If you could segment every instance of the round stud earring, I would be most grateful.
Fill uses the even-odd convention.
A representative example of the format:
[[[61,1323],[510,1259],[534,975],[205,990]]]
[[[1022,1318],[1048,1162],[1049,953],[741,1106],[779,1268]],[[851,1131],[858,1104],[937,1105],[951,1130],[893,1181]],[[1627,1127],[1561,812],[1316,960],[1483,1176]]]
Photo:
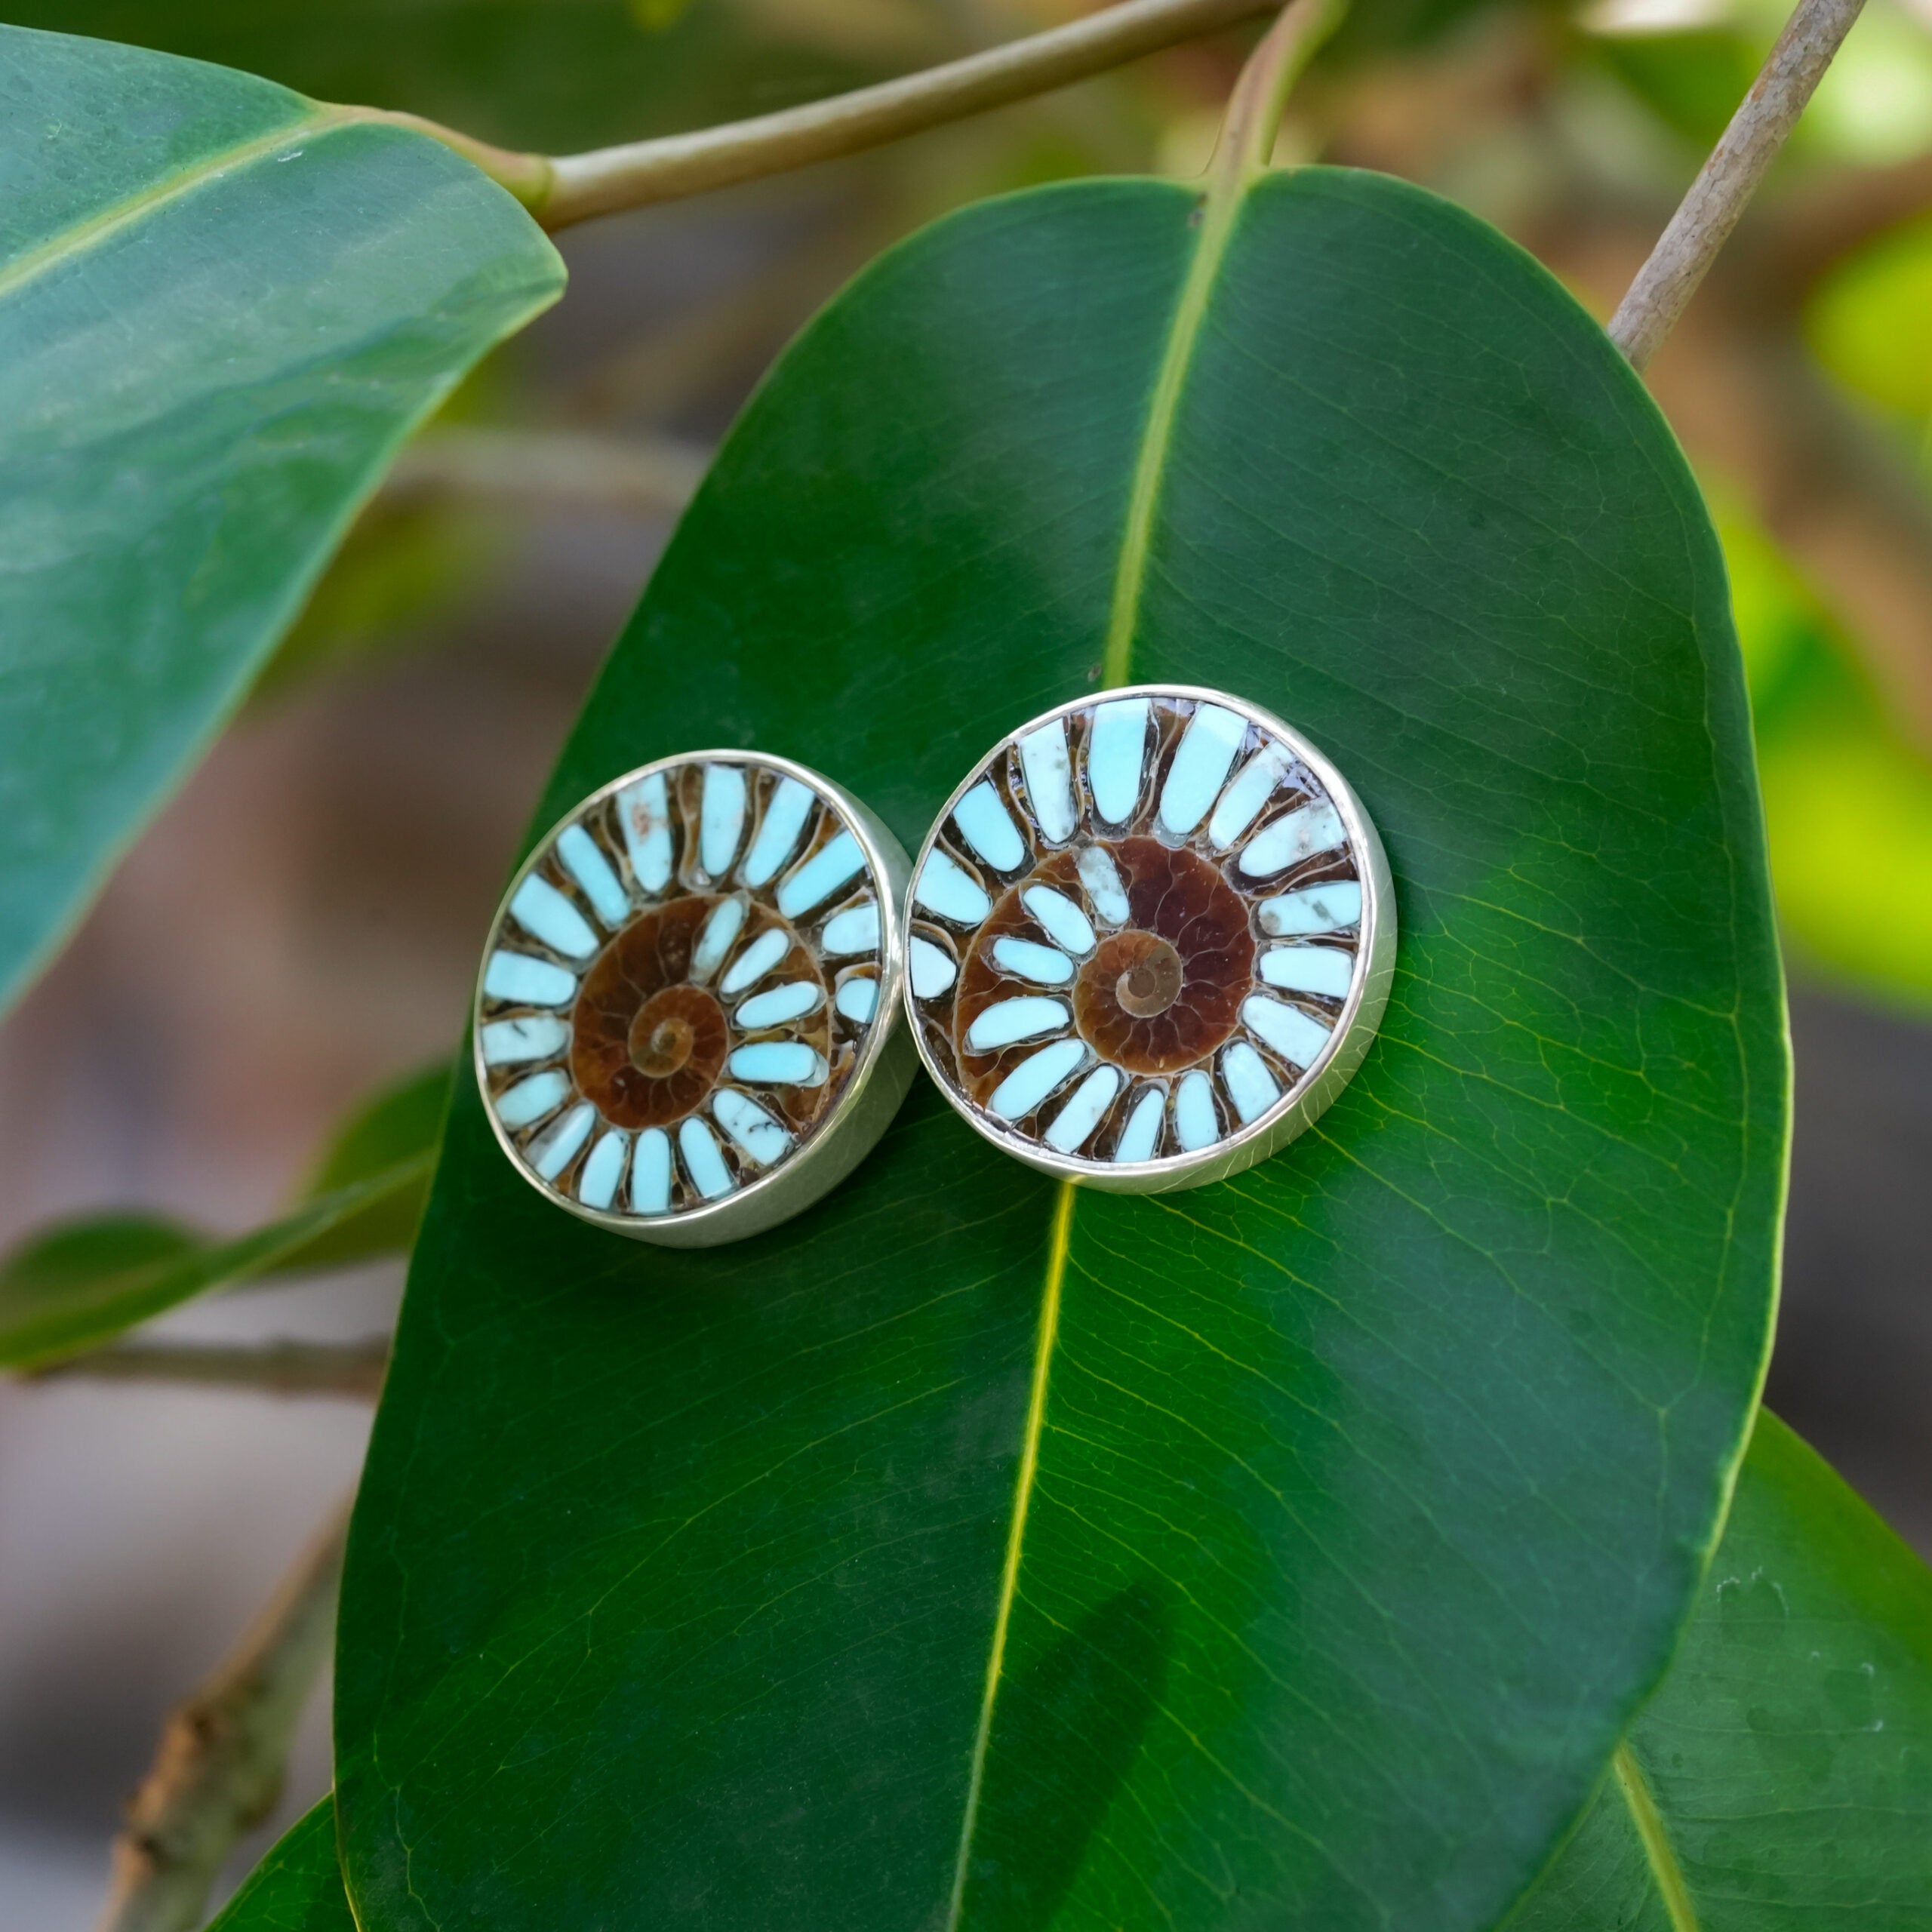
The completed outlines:
[[[709,1246],[762,1231],[810,1206],[871,1150],[904,1097],[916,1060],[900,1026],[907,860],[888,830],[849,792],[808,768],[766,754],[718,749],[684,754],[629,772],[592,793],[541,839],[512,881],[494,920],[474,998],[475,1069],[495,1136],[516,1169],[547,1198],[601,1227],[661,1245]]]
[[[1368,1048],[1387,997],[1395,949],[1393,891],[1382,845],[1360,802],[1327,759],[1279,718],[1235,697],[1196,688],[1147,685],[1064,705],[1025,724],[997,746],[959,786],[924,843],[916,862],[909,938],[908,1008],[919,1054],[940,1088],[974,1129],[1019,1159],[1054,1175],[1109,1190],[1151,1192],[1196,1186],[1237,1173],[1274,1152],[1317,1118],[1352,1075]]]

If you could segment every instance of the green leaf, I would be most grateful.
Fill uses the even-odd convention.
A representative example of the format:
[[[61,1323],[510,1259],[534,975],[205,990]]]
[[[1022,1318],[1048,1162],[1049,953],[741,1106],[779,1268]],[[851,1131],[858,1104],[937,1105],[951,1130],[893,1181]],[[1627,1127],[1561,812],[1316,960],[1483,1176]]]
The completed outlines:
[[[303,1814],[273,1846],[224,1909],[211,1923],[207,1932],[355,1932],[337,1857],[333,1801],[325,1798]]]
[[[1886,1932],[1932,1924],[1932,1573],[1810,1449],[1772,1417],[1761,1414],[1722,1542],[1669,1678],[1636,1721],[1590,1809],[1551,1872],[1509,1924],[1510,1932],[1776,1932],[1835,1924]]]
[[[102,42],[0,27],[0,1001],[13,994],[72,924],[112,865],[231,713],[395,450],[480,355],[556,297],[563,270],[549,243],[511,198],[438,143],[398,128],[346,122],[283,89],[245,75]]]
[[[538,823],[637,762],[698,744],[769,747],[848,783],[912,844],[971,761],[1014,724],[1115,674],[1218,685],[1279,710],[1337,760],[1382,830],[1398,885],[1399,970],[1378,1046],[1317,1130],[1237,1180],[1171,1198],[1072,1194],[1002,1158],[922,1085],[872,1158],[819,1208],[764,1238],[706,1253],[635,1247],[549,1208],[507,1165],[460,1081],[365,1475],[345,1588],[335,1707],[343,1862],[358,1918],[371,1926],[800,1927],[1487,1927],[1542,1868],[1672,1650],[1712,1543],[1767,1347],[1786,1120],[1783,1013],[1741,678],[1718,549],[1690,475],[1640,384],[1595,325],[1528,257],[1453,206],[1382,177],[1310,168],[1254,186],[1230,231],[1180,187],[1126,180],[1044,189],[965,211],[882,258],[817,321],[764,383],[685,520],[565,752]]]
[[[441,1063],[395,1084],[358,1112],[331,1143],[303,1196],[285,1217],[238,1238],[217,1239],[157,1217],[131,1213],[86,1217],[55,1227],[32,1238],[0,1262],[0,1365],[35,1365],[77,1352],[209,1290],[263,1275],[303,1275],[406,1250],[420,1220],[450,1087],[451,1069]]]

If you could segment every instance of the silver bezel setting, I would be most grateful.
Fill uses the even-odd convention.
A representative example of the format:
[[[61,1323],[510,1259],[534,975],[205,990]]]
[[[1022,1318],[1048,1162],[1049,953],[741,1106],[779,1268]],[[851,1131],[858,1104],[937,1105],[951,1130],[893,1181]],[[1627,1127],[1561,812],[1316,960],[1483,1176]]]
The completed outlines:
[[[1373,1042],[1392,982],[1397,942],[1393,885],[1382,841],[1358,798],[1330,760],[1294,728],[1263,706],[1215,690],[1190,685],[1149,683],[1091,693],[1046,711],[1010,731],[974,765],[937,814],[913,863],[911,877],[917,884],[960,804],[1031,734],[1115,700],[1141,699],[1211,705],[1232,712],[1280,744],[1315,777],[1340,818],[1362,897],[1355,970],[1327,1041],[1287,1091],[1266,1111],[1201,1149],[1139,1162],[1116,1162],[1063,1154],[1002,1124],[961,1088],[958,1073],[935,1053],[909,977],[904,986],[909,1029],[919,1058],[955,1109],[985,1139],[1028,1166],[1061,1180],[1108,1192],[1161,1192],[1192,1188],[1235,1175],[1278,1151],[1317,1120],[1352,1078]],[[927,918],[908,894],[907,926]],[[1060,849],[1078,844],[1082,820],[1069,839]],[[1220,785],[1232,784],[1235,768],[1232,764]],[[1259,819],[1242,837],[1257,835]]]
[[[875,1146],[903,1099],[918,1064],[903,1023],[906,899],[911,872],[903,850],[882,822],[848,790],[812,768],[768,752],[730,747],[678,752],[621,774],[583,798],[540,838],[510,880],[494,913],[475,984],[472,1006],[472,1066],[494,1136],[516,1172],[551,1204],[611,1232],[657,1245],[696,1248],[737,1241],[777,1225],[811,1206],[843,1179]],[[876,1001],[851,1071],[826,1114],[774,1164],[722,1196],[657,1215],[597,1209],[565,1192],[535,1171],[498,1115],[483,1042],[487,1007],[497,1004],[484,983],[508,929],[515,946],[528,943],[511,921],[511,904],[525,882],[552,856],[562,835],[628,788],[655,775],[715,764],[756,768],[804,784],[859,844],[878,913]],[[648,896],[627,865],[620,871],[637,916],[680,895],[670,891]],[[740,860],[758,830],[749,823],[740,830],[732,859]],[[800,863],[795,847],[771,877],[773,888]],[[607,947],[632,921],[617,928],[601,926]],[[579,982],[602,954],[586,959]]]

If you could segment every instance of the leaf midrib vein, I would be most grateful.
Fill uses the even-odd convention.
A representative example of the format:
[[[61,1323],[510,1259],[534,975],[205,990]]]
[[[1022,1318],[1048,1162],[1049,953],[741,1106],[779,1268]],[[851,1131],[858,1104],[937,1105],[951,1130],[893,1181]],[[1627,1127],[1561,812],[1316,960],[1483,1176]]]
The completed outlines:
[[[1623,1800],[1644,1850],[1657,1891],[1674,1932],[1700,1932],[1698,1917],[1664,1823],[1643,1773],[1626,1740],[1619,1743],[1612,1758],[1613,1771]]]

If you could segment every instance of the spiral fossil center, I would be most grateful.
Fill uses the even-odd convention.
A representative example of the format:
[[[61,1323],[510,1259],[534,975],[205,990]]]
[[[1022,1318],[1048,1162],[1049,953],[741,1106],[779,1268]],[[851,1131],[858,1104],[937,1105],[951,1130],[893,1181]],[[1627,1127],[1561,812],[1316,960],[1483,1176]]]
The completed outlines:
[[[669,988],[641,1007],[630,1028],[628,1044],[632,1065],[650,1078],[662,1079],[678,1073],[690,1061],[694,1047],[697,1031],[690,1019],[678,1011],[667,1011],[666,994],[688,990]]]
[[[1179,954],[1170,943],[1152,935],[1135,935],[1152,940],[1152,943],[1135,961],[1120,973],[1115,983],[1115,995],[1122,1010],[1137,1018],[1152,1018],[1165,1011],[1180,995],[1185,974]]]

